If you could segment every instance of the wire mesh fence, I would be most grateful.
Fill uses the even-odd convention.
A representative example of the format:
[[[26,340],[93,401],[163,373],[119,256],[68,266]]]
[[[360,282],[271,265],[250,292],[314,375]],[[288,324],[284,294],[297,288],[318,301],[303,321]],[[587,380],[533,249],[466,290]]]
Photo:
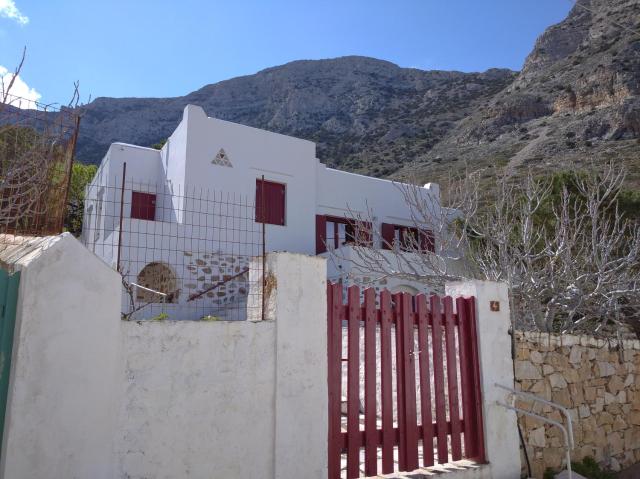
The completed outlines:
[[[7,94],[6,100],[0,103],[0,233],[40,236],[62,232],[75,146],[79,125],[78,111],[70,108],[59,109]]]
[[[110,176],[104,171],[98,171],[97,180],[86,190],[83,224],[82,241],[92,251],[121,274],[123,287],[122,318],[129,320],[154,319],[187,320],[238,320],[262,318],[262,302],[264,258],[264,224],[256,221],[255,199],[239,194],[180,185],[148,183],[127,178],[126,171]]]

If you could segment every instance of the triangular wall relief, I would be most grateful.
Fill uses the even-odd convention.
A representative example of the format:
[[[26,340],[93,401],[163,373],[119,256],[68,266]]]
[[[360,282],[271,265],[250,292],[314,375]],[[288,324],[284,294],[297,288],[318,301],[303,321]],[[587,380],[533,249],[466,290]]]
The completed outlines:
[[[233,167],[233,166],[230,160],[225,151],[221,148],[211,163],[216,165],[228,167]]]

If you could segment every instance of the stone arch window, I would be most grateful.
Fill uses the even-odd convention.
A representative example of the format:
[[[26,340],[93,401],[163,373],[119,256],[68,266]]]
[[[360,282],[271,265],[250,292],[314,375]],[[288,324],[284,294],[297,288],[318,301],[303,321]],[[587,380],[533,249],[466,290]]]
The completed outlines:
[[[155,303],[173,303],[177,302],[178,294],[176,275],[168,265],[160,262],[153,262],[146,265],[140,272],[137,277],[137,284],[141,286],[158,292],[167,294],[167,297],[141,288],[136,288],[136,299],[142,302]]]

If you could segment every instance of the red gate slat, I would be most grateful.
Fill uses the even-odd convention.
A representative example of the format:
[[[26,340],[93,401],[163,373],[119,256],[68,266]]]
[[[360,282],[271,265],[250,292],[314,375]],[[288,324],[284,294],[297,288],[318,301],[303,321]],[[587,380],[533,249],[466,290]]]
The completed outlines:
[[[404,392],[405,404],[404,411],[405,415],[404,422],[406,432],[405,457],[405,471],[412,471],[418,468],[418,445],[417,422],[416,399],[415,366],[414,315],[412,310],[411,295],[404,293],[400,297],[400,331],[402,335],[403,349],[402,353],[404,384]]]
[[[376,404],[376,315],[377,317],[376,305],[375,290],[371,288],[365,290],[364,295],[365,325],[365,358],[364,362],[365,368],[365,402],[364,406],[365,410],[365,472],[367,476],[373,476],[377,475]]]
[[[404,346],[401,324],[401,309],[402,293],[397,293],[392,295],[394,306],[393,311],[395,327],[395,338],[396,348],[395,352],[396,358],[396,385],[397,420],[399,433],[398,454],[398,465],[400,471],[407,471],[406,456],[406,428],[405,397],[404,362],[402,358],[402,354]]]
[[[328,313],[328,379],[329,401],[329,416],[328,472],[329,479],[339,479],[341,464],[341,386],[342,366],[341,362],[342,348],[342,327],[340,314],[342,310],[342,285],[329,284],[327,289]]]
[[[486,460],[484,441],[478,338],[475,304],[475,298],[457,298],[455,315],[452,298],[432,296],[428,310],[425,295],[416,295],[414,313],[410,295],[403,293],[392,295],[386,290],[380,294],[380,309],[376,309],[374,289],[364,290],[364,302],[360,302],[360,289],[356,286],[349,286],[347,304],[343,305],[342,284],[328,284],[327,292],[328,413],[328,479],[340,479],[343,453],[347,453],[346,479],[358,478],[362,470],[367,476],[394,473],[394,446],[398,446],[398,470],[407,472],[418,468],[419,442],[421,437],[425,467],[434,464],[434,439],[437,438],[437,459],[440,464],[449,461],[448,442],[451,435],[451,458],[456,461],[463,457],[482,462]],[[341,414],[343,366],[342,348],[345,341],[347,346],[347,427],[344,433]],[[364,429],[360,425],[360,327],[364,325]],[[380,377],[382,424],[377,423],[377,333],[380,324]],[[421,424],[417,422],[416,354],[419,364]],[[382,446],[382,471],[378,471],[377,451]],[[393,394],[393,368],[395,360],[397,394]],[[390,333],[395,324],[395,357]],[[432,391],[435,397],[435,423],[433,418],[431,397]],[[360,451],[364,447],[364,471],[360,466]],[[346,318],[346,336],[343,340],[343,322]],[[434,383],[431,387],[431,368],[433,368]],[[458,363],[460,368],[460,386],[458,386]],[[414,346],[417,328],[418,346]],[[462,433],[464,440],[464,455],[462,448]]]
[[[393,451],[395,440],[393,428],[393,412],[392,379],[391,329],[392,321],[391,296],[388,290],[383,290],[380,294],[381,327],[380,329],[381,339],[381,401],[382,423],[382,474],[394,473]]]
[[[434,379],[435,400],[436,412],[436,423],[438,427],[437,436],[438,463],[448,463],[448,452],[446,428],[445,389],[444,381],[442,341],[443,337],[442,330],[442,315],[440,298],[434,295],[430,297],[430,306],[432,318],[432,336]]]
[[[455,343],[455,328],[453,312],[453,302],[451,296],[447,296],[443,298],[445,318],[445,330],[447,375],[449,406],[449,420],[451,424],[451,450],[452,460],[456,461],[462,459],[461,431],[459,405],[457,371],[457,357]]]
[[[343,432],[341,435],[340,442],[341,447],[344,451],[347,446],[347,433]],[[378,446],[382,446],[382,430],[378,429],[376,433],[376,443]],[[392,428],[393,433],[392,437],[396,445],[399,440],[399,432],[397,428]],[[360,443],[363,444],[365,443],[365,433],[364,429],[359,431],[360,437]],[[416,425],[416,435],[420,436],[422,429],[422,425]],[[451,426],[448,421],[446,424],[446,433],[449,435],[451,432]],[[437,425],[433,423],[434,434],[437,435]],[[464,421],[461,421],[461,424],[464,428]]]
[[[360,448],[359,419],[360,402],[359,395],[359,349],[360,307],[359,288],[351,285],[348,289],[348,367],[347,390],[347,435],[348,439],[347,448],[347,479],[350,479],[359,477],[359,452]]]
[[[431,403],[431,396],[428,333],[428,314],[425,295],[421,294],[416,297],[418,320],[419,358],[420,388],[421,409],[422,427],[423,455],[423,465],[428,467],[434,465],[434,450],[433,431]]]
[[[476,439],[478,446],[478,451],[476,460],[481,463],[486,463],[486,457],[485,452],[482,404],[482,395],[481,391],[479,355],[476,315],[475,304],[475,297],[466,298],[470,330],[470,341],[472,353],[472,359],[473,369],[475,409],[474,412],[476,420]]]
[[[467,312],[467,306],[464,298],[458,297],[456,300],[456,309],[458,317],[459,328],[458,332],[459,340],[460,369],[461,375],[462,403],[464,426],[464,453],[466,458],[471,458],[477,456],[477,445],[475,428],[476,424],[473,411],[475,407],[472,367],[469,320]]]

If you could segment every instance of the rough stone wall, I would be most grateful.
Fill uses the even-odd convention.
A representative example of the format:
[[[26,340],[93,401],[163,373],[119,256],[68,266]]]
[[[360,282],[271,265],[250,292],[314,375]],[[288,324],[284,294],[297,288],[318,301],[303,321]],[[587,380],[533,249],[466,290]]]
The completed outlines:
[[[246,297],[248,293],[248,275],[242,275],[230,280],[228,280],[247,268],[251,259],[247,256],[242,256],[217,252],[211,253],[184,251],[184,255],[187,260],[188,258],[183,285],[187,296],[207,289],[221,281],[229,281],[214,290],[208,292],[203,295],[216,306],[222,306]]]
[[[618,470],[640,461],[640,340],[607,341],[593,338],[568,335],[560,336],[534,332],[517,332],[515,373],[517,385],[520,389],[557,403],[569,409],[572,416],[575,444],[571,454],[572,460],[579,460],[586,456],[592,456],[605,467]],[[526,443],[535,479],[541,478],[546,467],[558,470],[565,464],[564,440],[561,431],[556,427],[534,418],[522,415],[519,420]],[[561,413],[550,407],[518,401],[517,406],[564,423]]]

